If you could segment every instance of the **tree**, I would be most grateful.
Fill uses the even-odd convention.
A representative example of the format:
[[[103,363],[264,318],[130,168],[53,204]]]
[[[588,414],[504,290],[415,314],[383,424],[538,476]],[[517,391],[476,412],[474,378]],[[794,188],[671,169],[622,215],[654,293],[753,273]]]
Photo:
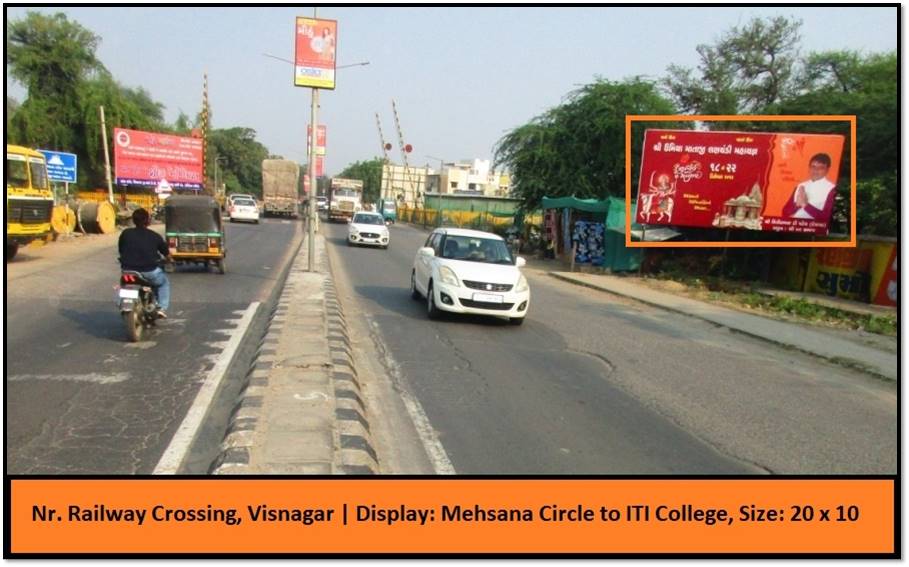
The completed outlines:
[[[347,166],[337,177],[362,180],[364,184],[363,195],[363,199],[364,203],[369,203],[376,202],[379,198],[381,194],[381,189],[383,165],[384,161],[380,158],[374,158],[367,161],[358,161]]]
[[[896,212],[899,207],[899,188],[897,174],[900,152],[899,126],[895,117],[899,116],[898,77],[897,56],[895,52],[865,55],[847,51],[832,51],[808,54],[801,79],[805,86],[801,93],[780,104],[780,113],[792,114],[856,115],[857,126],[855,166],[858,179],[856,189],[858,233],[897,236]],[[838,188],[843,205],[838,209],[848,211],[849,176],[852,157],[847,150],[841,170]],[[837,124],[820,122],[803,125],[802,130],[822,133],[833,132],[847,134],[846,147],[851,143],[847,133],[834,130]],[[839,229],[845,231],[848,219],[843,216]]]
[[[24,19],[8,22],[6,39],[7,63],[10,75],[28,88],[28,96],[11,120],[11,138],[23,144],[71,151],[78,146],[78,134],[76,126],[81,118],[77,102],[80,85],[94,74],[104,69],[94,54],[101,38],[77,23],[69,21],[64,14],[45,15],[29,11]]]
[[[10,129],[10,122],[12,117],[17,110],[20,106],[18,102],[13,98],[7,95],[6,100],[6,128],[8,132]]]
[[[117,127],[162,132],[173,131],[163,120],[163,105],[154,102],[144,89],[133,90],[117,83],[109,73],[104,71],[94,78],[83,82],[77,93],[77,101],[80,117],[71,127],[76,139],[72,148],[84,157],[80,161],[80,184],[91,186],[104,184],[104,155],[102,143],[99,107],[104,105],[108,140],[113,140],[113,129]]]
[[[668,75],[664,80],[664,86],[674,101],[683,112],[702,114],[764,113],[797,90],[796,78],[800,21],[780,16],[768,19],[755,18],[743,27],[734,27],[713,45],[698,45],[697,50],[701,60],[696,73],[689,68],[672,65],[668,68]]]
[[[226,158],[220,161],[218,167],[223,173],[223,179],[229,193],[235,192],[252,194],[261,197],[262,193],[262,182],[261,165],[263,160],[269,157],[268,149],[262,144],[256,140],[256,131],[250,128],[238,127],[224,129],[214,129],[209,132],[209,151],[213,154],[212,164],[216,156]]]
[[[631,114],[675,114],[675,106],[659,93],[655,83],[639,78],[631,78],[618,83],[600,79],[569,94],[563,104],[510,131],[498,142],[495,152],[495,166],[505,165],[512,173],[513,194],[522,201],[522,208],[527,211],[539,208],[543,196],[563,196],[574,195],[581,198],[604,198],[608,196],[625,196],[625,116]],[[639,122],[634,124],[632,135],[639,138],[645,126]],[[632,143],[633,160],[640,156],[640,143]],[[651,122],[650,127],[662,126]]]

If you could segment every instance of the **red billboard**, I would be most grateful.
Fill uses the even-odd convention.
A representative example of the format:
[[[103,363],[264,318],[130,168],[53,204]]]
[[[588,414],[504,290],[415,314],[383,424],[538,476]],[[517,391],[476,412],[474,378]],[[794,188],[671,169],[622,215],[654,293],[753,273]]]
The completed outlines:
[[[324,124],[317,127],[316,140],[316,151],[317,155],[325,155],[326,149],[327,128]],[[307,153],[309,153],[311,144],[312,132],[312,125],[307,125]]]
[[[294,86],[330,89],[335,89],[335,73],[337,42],[337,21],[331,20],[297,17],[296,21],[295,44],[295,69]]]
[[[134,130],[114,128],[114,154],[116,183],[126,185],[158,186],[162,181],[173,187],[201,189],[203,185],[203,141],[199,138],[179,136]]]
[[[646,130],[645,134],[635,221],[641,224],[740,229],[827,235],[832,213],[844,139],[842,135],[674,130]]]

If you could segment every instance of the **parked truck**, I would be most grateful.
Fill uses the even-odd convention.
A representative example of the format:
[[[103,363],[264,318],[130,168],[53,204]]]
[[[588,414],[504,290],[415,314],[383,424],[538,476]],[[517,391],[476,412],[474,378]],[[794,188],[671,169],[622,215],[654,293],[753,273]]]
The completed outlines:
[[[6,235],[5,260],[9,262],[16,254],[19,246],[48,236],[51,231],[51,220],[54,203],[54,198],[48,179],[45,157],[36,150],[19,146],[6,144],[7,153],[4,176],[6,180]]]
[[[298,198],[299,167],[297,163],[289,160],[267,159],[262,161],[263,210],[266,216],[285,216],[298,218]]]
[[[339,220],[350,221],[355,213],[361,210],[363,206],[362,204],[363,180],[339,178],[332,178],[330,186],[328,217],[330,221]]]

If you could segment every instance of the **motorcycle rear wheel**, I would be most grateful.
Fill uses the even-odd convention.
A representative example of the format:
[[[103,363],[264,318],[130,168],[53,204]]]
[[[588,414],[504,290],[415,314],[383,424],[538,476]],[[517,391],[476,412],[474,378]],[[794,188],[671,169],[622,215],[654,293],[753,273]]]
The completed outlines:
[[[128,335],[131,342],[140,342],[143,330],[143,323],[139,314],[134,310],[132,311],[124,312],[122,315],[126,326]]]

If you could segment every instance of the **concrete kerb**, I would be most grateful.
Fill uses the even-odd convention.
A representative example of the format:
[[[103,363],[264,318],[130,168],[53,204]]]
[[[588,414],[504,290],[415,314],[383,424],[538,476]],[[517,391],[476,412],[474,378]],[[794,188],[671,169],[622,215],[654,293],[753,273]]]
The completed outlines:
[[[770,336],[751,332],[745,329],[732,326],[717,321],[711,318],[702,316],[689,310],[675,308],[666,304],[598,285],[578,279],[556,272],[548,272],[548,275],[560,280],[577,285],[631,299],[647,305],[699,319],[739,334],[759,339],[778,346],[807,354],[847,368],[860,371],[882,380],[893,381],[897,380],[897,376],[891,376],[883,373],[870,365],[856,359],[839,356],[830,356],[804,348],[796,344],[776,339]]]
[[[271,313],[267,327],[258,345],[258,352],[247,375],[247,383],[236,404],[218,457],[211,467],[212,474],[374,474],[379,471],[378,457],[373,447],[367,410],[363,399],[343,308],[338,299],[326,253],[324,236],[316,235],[317,272],[306,272],[308,246],[301,246],[287,274],[287,279]]]

